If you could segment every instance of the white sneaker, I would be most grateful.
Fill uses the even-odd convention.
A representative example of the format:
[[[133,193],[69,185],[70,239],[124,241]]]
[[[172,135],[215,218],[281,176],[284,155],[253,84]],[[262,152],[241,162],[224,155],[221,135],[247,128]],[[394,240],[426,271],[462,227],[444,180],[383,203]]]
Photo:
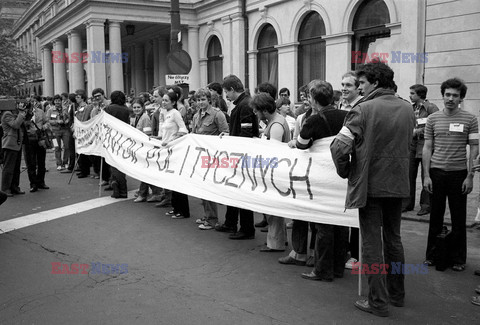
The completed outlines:
[[[209,223],[205,222],[205,223],[200,225],[198,228],[202,230],[210,230],[214,229],[214,226],[210,225]]]
[[[57,171],[60,171],[64,169],[62,166],[57,166],[56,170],[57,168]]]
[[[355,263],[359,262],[354,258],[350,258],[346,263],[345,265],[345,269],[352,269],[354,264]]]

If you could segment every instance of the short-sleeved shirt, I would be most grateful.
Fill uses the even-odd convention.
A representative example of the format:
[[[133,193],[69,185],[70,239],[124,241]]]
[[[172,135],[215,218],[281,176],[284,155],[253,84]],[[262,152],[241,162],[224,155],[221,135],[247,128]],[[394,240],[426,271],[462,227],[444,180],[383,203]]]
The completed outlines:
[[[225,116],[221,110],[217,108],[210,107],[205,111],[199,109],[193,118],[192,128],[192,132],[197,134],[212,135],[218,135],[223,132],[229,133],[229,127],[226,120]]]
[[[162,142],[169,142],[174,138],[175,134],[179,132],[188,133],[188,131],[183,120],[181,115],[179,111],[175,109],[172,109],[168,111],[165,110],[164,115],[164,121],[161,128],[162,136]]]
[[[442,110],[434,113],[428,116],[424,136],[425,140],[432,140],[433,154],[431,158],[431,168],[438,168],[447,171],[463,170],[467,169],[466,144],[478,145],[478,123],[477,119],[474,115],[463,110],[459,110],[455,115],[447,116]]]

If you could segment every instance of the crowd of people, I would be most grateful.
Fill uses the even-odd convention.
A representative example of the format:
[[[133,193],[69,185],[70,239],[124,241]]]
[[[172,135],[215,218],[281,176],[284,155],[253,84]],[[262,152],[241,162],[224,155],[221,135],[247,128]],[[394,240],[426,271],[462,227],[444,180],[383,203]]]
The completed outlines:
[[[106,163],[102,157],[76,154],[72,130],[75,120],[86,121],[103,111],[134,127],[165,145],[188,133],[216,136],[259,137],[267,141],[278,141],[298,150],[308,149],[316,139],[336,136],[329,148],[339,176],[349,179],[345,207],[359,210],[360,229],[295,220],[290,225],[280,216],[265,215],[261,222],[254,224],[254,212],[227,205],[223,223],[219,220],[217,203],[202,199],[204,216],[195,220],[199,229],[227,232],[231,240],[246,240],[255,238],[255,227],[267,231],[267,242],[260,252],[285,252],[288,226],[292,228],[291,239],[292,250],[285,256],[278,259],[279,263],[314,267],[310,272],[300,274],[305,279],[330,282],[343,277],[345,268],[352,268],[359,259],[359,230],[361,234],[363,265],[406,263],[400,233],[401,213],[415,209],[416,181],[419,165],[421,169],[422,190],[418,215],[431,214],[424,264],[434,267],[439,253],[435,242],[442,231],[447,197],[449,203],[452,223],[449,257],[453,271],[464,271],[466,262],[466,196],[472,191],[474,172],[480,169],[473,161],[478,155],[479,136],[477,118],[459,107],[467,92],[466,84],[458,78],[447,79],[440,87],[444,106],[441,110],[427,100],[427,88],[419,83],[410,87],[410,103],[397,95],[393,71],[383,62],[371,62],[342,75],[341,91],[335,91],[328,81],[314,80],[299,89],[301,104],[295,106],[286,87],[278,90],[270,83],[259,84],[251,95],[237,76],[227,75],[221,83],[215,82],[197,90],[191,90],[184,99],[182,88],[176,85],[158,87],[137,97],[126,96],[122,91],[113,91],[108,101],[102,88],[93,89],[90,99],[84,90],[57,95],[44,101],[37,95],[18,101],[16,109],[2,113],[2,178],[0,202],[11,196],[25,194],[19,187],[21,157],[23,149],[31,192],[50,188],[45,183],[46,149],[39,140],[40,131],[50,130],[53,134],[57,171],[65,173],[77,172],[77,178],[98,178],[104,189],[113,191],[112,198],[127,198],[127,186],[125,174]],[[405,297],[404,274],[367,274],[369,288],[368,299],[355,302],[357,308],[378,316],[389,316],[389,305],[403,307]],[[173,219],[190,218],[189,197],[185,194],[142,182],[132,202],[155,202],[158,207],[172,207],[166,214]],[[480,306],[480,296],[472,298],[472,303]],[[312,238],[308,243],[309,230]]]

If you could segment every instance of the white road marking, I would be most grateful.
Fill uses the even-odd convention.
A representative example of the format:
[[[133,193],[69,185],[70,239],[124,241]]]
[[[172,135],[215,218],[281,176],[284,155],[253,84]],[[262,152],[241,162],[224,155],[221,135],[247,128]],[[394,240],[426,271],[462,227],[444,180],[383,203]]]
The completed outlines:
[[[132,199],[135,190],[128,192],[130,198],[122,199],[115,199],[108,196],[94,199],[70,205],[50,210],[40,212],[0,222],[0,234],[2,234],[37,224],[76,214],[118,202]]]

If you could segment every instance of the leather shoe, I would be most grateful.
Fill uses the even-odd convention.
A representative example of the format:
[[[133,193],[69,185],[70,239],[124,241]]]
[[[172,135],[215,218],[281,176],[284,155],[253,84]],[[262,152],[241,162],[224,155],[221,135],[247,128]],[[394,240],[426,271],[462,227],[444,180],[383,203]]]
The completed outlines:
[[[112,191],[113,189],[113,187],[109,185],[110,186],[105,187],[104,190],[107,191]]]
[[[283,252],[286,250],[282,249],[273,249],[268,247],[264,247],[260,249],[260,252]]]
[[[43,184],[37,187],[40,189],[50,189],[47,185]]]
[[[249,235],[242,232],[236,232],[236,233],[229,235],[229,239],[236,240],[242,240],[253,239],[255,238],[255,234]]]
[[[11,193],[14,194],[19,194],[17,195],[25,194],[24,190],[23,192],[19,187],[18,189],[12,190]]]
[[[12,191],[10,190],[5,190],[4,192],[7,196],[8,197],[13,197]]]
[[[417,214],[417,216],[421,216],[429,214],[431,212],[427,209],[423,209],[423,207]]]
[[[78,178],[81,179],[82,178],[86,178],[90,175],[83,174],[79,173],[81,174],[78,174]]]
[[[372,309],[368,302],[368,300],[359,300],[354,303],[355,307],[356,307],[361,310],[366,312],[371,313],[377,316],[381,317],[385,317],[389,316],[389,314],[388,310],[383,311],[377,310]]]
[[[286,257],[279,258],[278,261],[281,264],[292,265],[305,266],[306,262],[295,259],[290,256],[284,256]]]
[[[216,225],[215,226],[215,230],[221,232],[225,232],[234,234],[235,232],[236,234],[236,227],[230,227],[224,224],[218,224]]]
[[[414,209],[403,208],[401,212],[404,213],[409,212],[407,211],[411,211]]]
[[[37,190],[39,189],[35,186],[34,186],[30,188],[30,191],[31,193],[39,191]]]
[[[308,273],[302,273],[301,276],[302,278],[315,281],[319,281],[332,282],[333,280],[334,279],[329,279],[321,277],[321,276],[316,274],[315,271],[312,271]]]
[[[111,197],[114,198],[127,198],[129,197],[125,194],[117,194],[119,195],[112,194]]]

